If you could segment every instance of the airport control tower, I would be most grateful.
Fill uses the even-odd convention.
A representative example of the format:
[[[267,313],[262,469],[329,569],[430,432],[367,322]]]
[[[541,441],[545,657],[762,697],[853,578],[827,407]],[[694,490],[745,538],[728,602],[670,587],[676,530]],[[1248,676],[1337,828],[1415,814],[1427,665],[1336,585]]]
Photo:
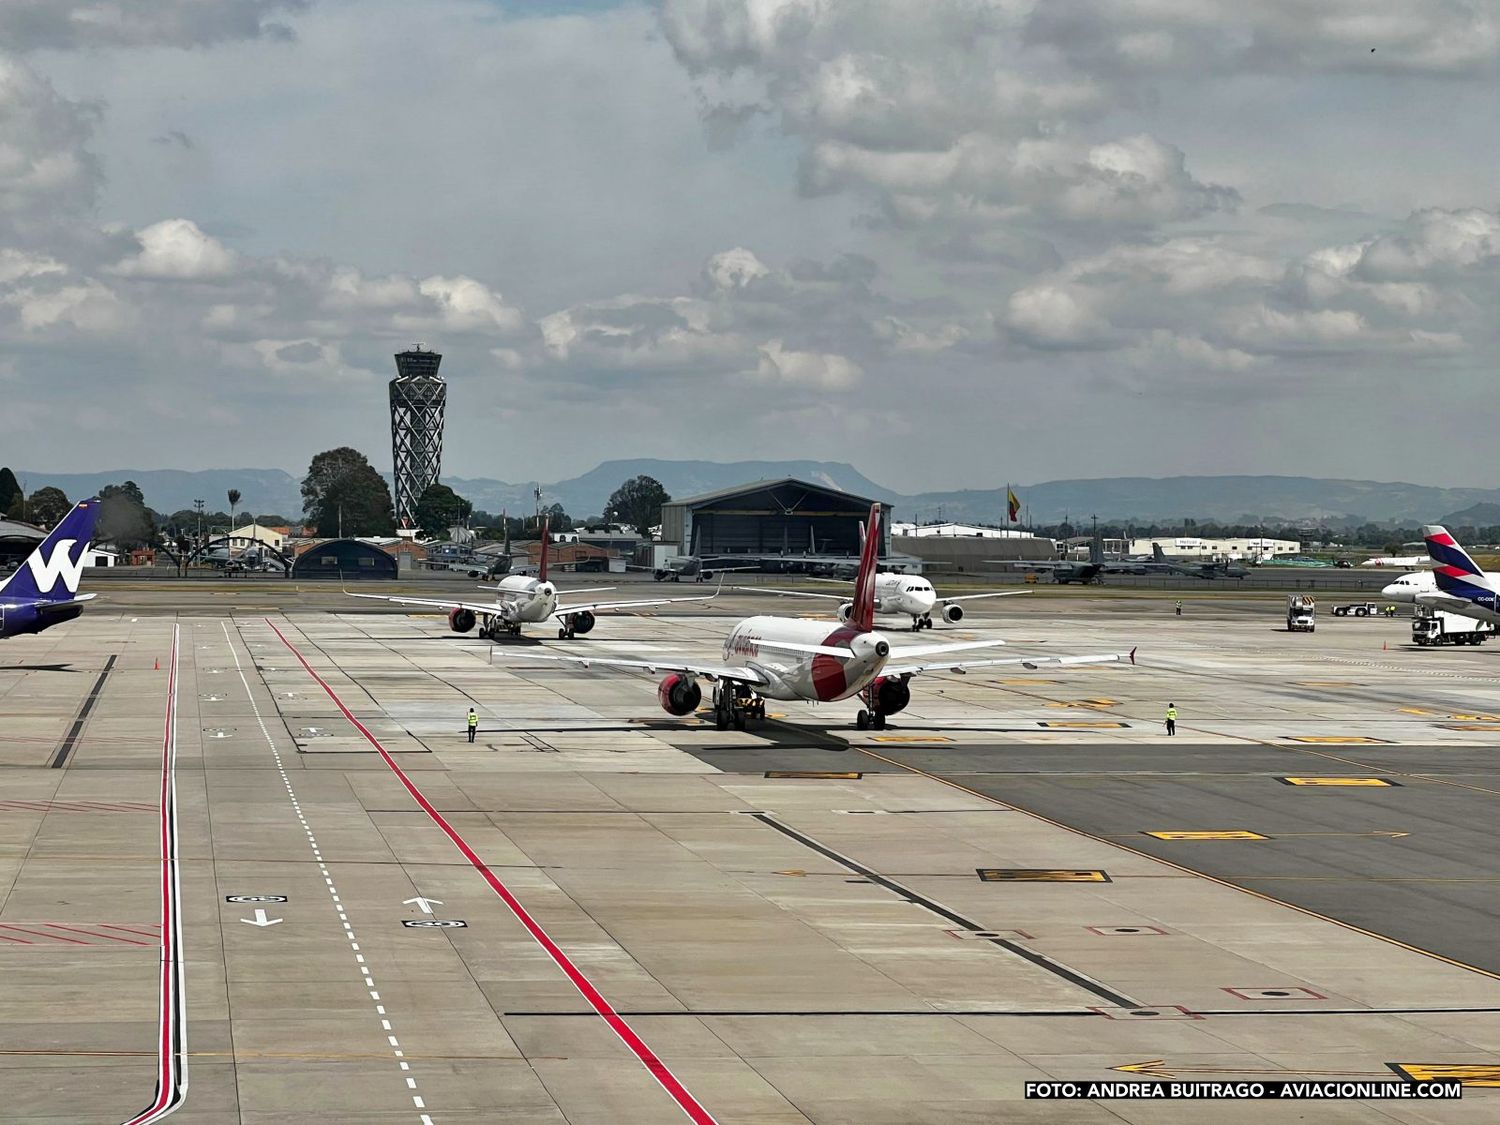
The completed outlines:
[[[438,373],[442,355],[418,346],[394,355],[399,375],[389,383],[394,475],[394,504],[397,527],[403,531],[415,530],[417,503],[425,489],[438,480],[440,471],[447,384]]]

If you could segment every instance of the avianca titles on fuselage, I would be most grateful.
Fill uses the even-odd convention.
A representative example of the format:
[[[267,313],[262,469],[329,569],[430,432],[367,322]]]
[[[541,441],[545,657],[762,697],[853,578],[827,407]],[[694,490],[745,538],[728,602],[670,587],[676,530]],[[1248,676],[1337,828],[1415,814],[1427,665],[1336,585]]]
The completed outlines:
[[[588,633],[596,624],[596,611],[653,606],[681,602],[710,600],[716,595],[624,601],[600,601],[577,604],[561,604],[559,590],[548,578],[550,540],[548,522],[544,520],[541,527],[540,557],[537,576],[507,575],[492,587],[484,587],[496,593],[494,603],[480,603],[383,595],[353,594],[349,596],[446,610],[452,631],[465,634],[479,624],[481,635],[496,639],[502,634],[519,635],[523,625],[557,620],[560,639]],[[572,595],[605,592],[613,587],[570,590]]]
[[[39,632],[51,626],[76,617],[81,613],[83,604],[96,595],[77,593],[85,563],[85,556],[93,537],[98,517],[99,502],[96,498],[79,502],[54,528],[18,569],[0,584],[0,637]]]
[[[712,682],[717,727],[743,727],[748,717],[765,719],[764,700],[828,702],[858,697],[864,705],[855,722],[860,729],[884,727],[886,717],[902,710],[910,701],[909,681],[919,674],[944,671],[961,673],[980,666],[1019,665],[1030,669],[1042,664],[1069,665],[1134,660],[1134,653],[1091,656],[928,661],[924,658],[1002,645],[998,640],[925,645],[894,650],[885,636],[873,629],[880,508],[872,507],[847,621],[835,626],[796,618],[757,616],[738,621],[724,641],[721,664],[680,661],[671,657],[647,660],[512,653],[515,658],[562,661],[584,665],[669,673],[658,685],[658,700],[667,712],[681,717],[695,712],[703,698],[699,678]]]

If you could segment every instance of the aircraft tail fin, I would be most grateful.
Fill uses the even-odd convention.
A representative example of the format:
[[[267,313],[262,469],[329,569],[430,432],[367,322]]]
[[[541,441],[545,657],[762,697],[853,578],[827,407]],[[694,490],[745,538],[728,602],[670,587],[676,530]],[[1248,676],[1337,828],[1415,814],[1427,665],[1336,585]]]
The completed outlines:
[[[1089,555],[1089,562],[1095,564],[1102,564],[1104,561],[1102,540],[1099,534],[1096,532],[1090,544]]]
[[[1422,528],[1429,555],[1433,563],[1433,572],[1438,589],[1444,593],[1471,599],[1481,595],[1495,595],[1496,589],[1492,580],[1473,560],[1446,529],[1439,525],[1429,525]]]
[[[41,602],[64,602],[74,600],[82,575],[85,554],[94,536],[100,505],[96,498],[79,502],[52,530],[21,566],[0,585],[0,592],[10,597]]]
[[[548,575],[549,552],[550,544],[549,527],[550,517],[543,517],[540,529],[541,542],[538,578],[542,582],[546,582]]]
[[[1158,542],[1152,542],[1152,553],[1153,561],[1160,563],[1167,561],[1163,550]]]
[[[859,567],[856,578],[852,612],[849,619],[852,626],[864,632],[873,630],[878,562],[878,552],[881,541],[881,504],[875,501],[872,505],[866,526]]]

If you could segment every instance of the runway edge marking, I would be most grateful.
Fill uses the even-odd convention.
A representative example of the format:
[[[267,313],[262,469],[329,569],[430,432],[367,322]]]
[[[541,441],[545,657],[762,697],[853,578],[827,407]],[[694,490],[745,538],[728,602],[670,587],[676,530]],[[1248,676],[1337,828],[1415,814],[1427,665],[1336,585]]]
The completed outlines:
[[[1062,822],[1009,801],[1005,801],[942,776],[885,756],[867,748],[852,746],[855,751],[995,804],[1003,806],[1057,828],[1118,849],[1184,873],[1289,909],[1397,947],[1494,980],[1500,980],[1500,974],[1408,943],[1230,881],[1133,847],[1126,843],[1108,838]]]
[[[375,736],[367,729],[278,627],[269,618],[263,619],[307,672],[321,687],[346,719],[374,749],[414,800],[476,870],[598,1014],[689,1118],[698,1125],[717,1125],[716,1121],[658,1056],[613,1008],[603,995],[536,921],[508,888],[475,853],[463,838],[431,804]]]
[[[157,1087],[153,1102],[123,1125],[144,1125],[166,1118],[184,1103],[188,1088],[186,1040],[186,1002],[180,909],[180,882],[178,860],[178,830],[176,805],[177,703],[180,627],[174,623],[168,671],[168,682],[161,765],[160,807],[160,862],[161,912],[158,1059]]]

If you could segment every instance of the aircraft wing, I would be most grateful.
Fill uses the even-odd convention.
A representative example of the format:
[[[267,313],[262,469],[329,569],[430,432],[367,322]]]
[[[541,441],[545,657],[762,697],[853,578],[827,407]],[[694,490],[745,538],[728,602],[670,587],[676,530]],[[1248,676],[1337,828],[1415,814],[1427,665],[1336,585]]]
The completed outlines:
[[[937,604],[943,606],[954,603],[997,597],[1022,595],[1032,593],[1032,590],[1008,590],[940,598]]]
[[[1500,622],[1500,613],[1478,605],[1467,599],[1438,592],[1425,592],[1414,595],[1414,601],[1418,604],[1483,621]]]
[[[989,659],[970,661],[932,662],[907,665],[886,666],[882,671],[882,676],[912,676],[933,672],[945,672],[963,674],[975,668],[1006,666],[1019,666],[1028,670],[1034,670],[1042,665],[1068,666],[1128,661],[1135,665],[1135,648],[1128,653],[1120,653],[1099,655]]]
[[[738,592],[742,592],[817,599],[843,602],[851,599],[849,595],[830,594],[761,587],[736,587],[730,588]]]
[[[902,647],[892,647],[891,659],[914,658],[968,650],[1003,646],[1006,642],[998,640],[946,643]]]
[[[560,605],[553,611],[552,618],[560,619],[568,615],[587,611],[608,610],[645,607],[679,603],[708,601],[716,598],[722,589],[722,582],[713,594],[705,595],[639,600]]]
[[[770,682],[764,675],[750,667],[680,662],[669,657],[661,660],[636,660],[613,658],[601,658],[589,656],[549,655],[524,653],[508,649],[503,653],[508,658],[576,664],[587,670],[596,664],[608,669],[643,670],[653,674],[661,672],[679,672],[712,680],[732,681],[752,686],[768,686]]]
[[[380,600],[395,604],[410,605],[447,610],[462,608],[487,617],[499,615],[502,611],[495,603],[483,604],[470,603],[454,600],[440,600],[381,595],[351,593],[345,590],[347,596],[372,600]]]

